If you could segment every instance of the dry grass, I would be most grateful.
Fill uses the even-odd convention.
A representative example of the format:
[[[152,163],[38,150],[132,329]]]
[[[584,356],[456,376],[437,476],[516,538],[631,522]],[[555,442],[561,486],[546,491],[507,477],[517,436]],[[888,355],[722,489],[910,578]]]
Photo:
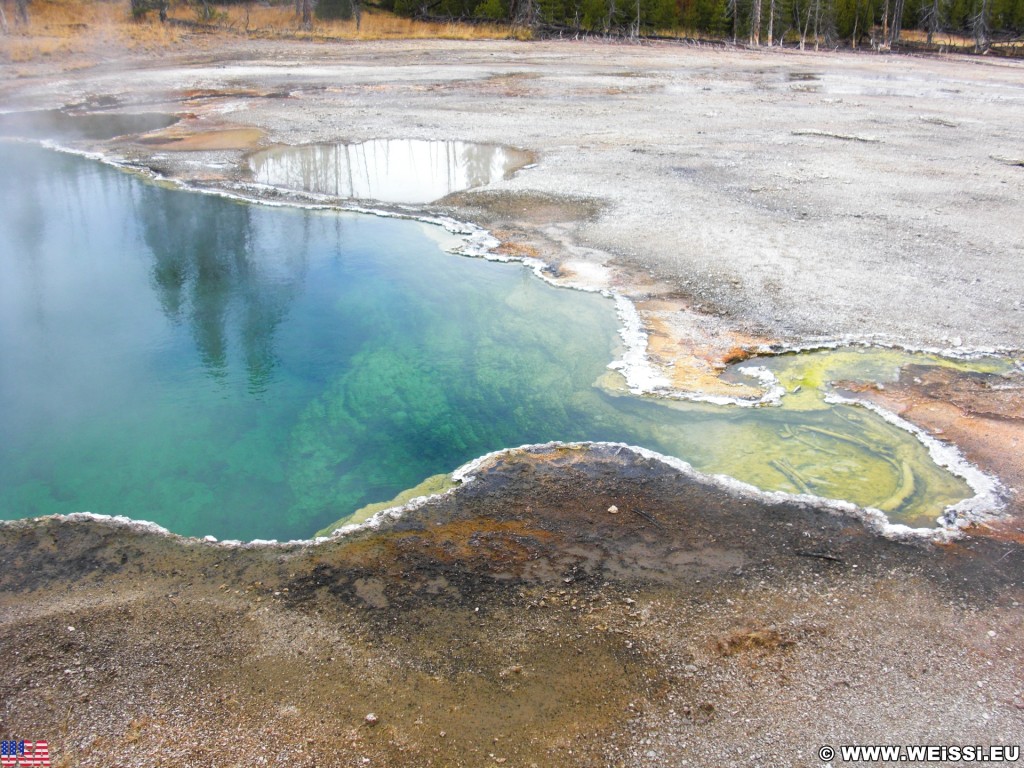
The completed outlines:
[[[455,22],[430,22],[418,21],[375,10],[364,11],[358,30],[355,21],[315,20],[311,31],[303,31],[291,5],[265,6],[252,4],[225,7],[225,17],[220,23],[233,30],[251,34],[323,39],[377,40],[394,39],[506,39],[511,38],[526,39],[530,31],[497,24],[470,24]]]
[[[947,32],[938,32],[934,34],[932,44],[938,46],[942,46],[958,48],[973,48],[975,44],[973,37],[965,36]],[[901,41],[912,43],[926,44],[927,40],[927,32],[922,30],[901,30],[900,35]]]
[[[946,50],[960,52],[969,52],[975,50],[975,41],[973,37],[966,35],[960,35],[952,33],[941,32],[934,35],[932,45],[940,50]],[[1018,39],[992,41],[989,46],[990,50],[1006,56],[1017,57],[1024,56],[1024,39]],[[901,40],[909,44],[924,46],[927,42],[927,33],[920,30],[909,30],[901,32]]]
[[[0,35],[0,60],[13,63],[58,59],[68,66],[74,66],[75,62],[109,55],[118,50],[142,51],[168,49],[187,40],[194,44],[211,45],[220,34],[321,40],[330,39],[370,40],[430,38],[439,39],[525,39],[530,31],[497,24],[466,24],[454,22],[420,22],[376,10],[365,12],[357,30],[355,21],[315,21],[312,30],[303,30],[291,4],[272,6],[253,3],[215,8],[215,23],[203,27],[199,36],[188,25],[161,24],[153,11],[147,19],[135,22],[130,16],[128,0],[32,0],[28,25],[14,23],[13,3],[4,2],[10,33]],[[200,17],[196,5],[181,0],[171,3],[169,19],[193,23]]]
[[[154,22],[135,23],[131,20],[127,3],[99,2],[83,2],[79,0],[34,0],[29,7],[30,17],[27,25],[13,23],[13,13],[7,12],[10,34],[0,36],[0,59],[10,62],[22,62],[61,57],[74,60],[119,48],[138,51],[154,50],[169,47],[182,39],[182,29]]]

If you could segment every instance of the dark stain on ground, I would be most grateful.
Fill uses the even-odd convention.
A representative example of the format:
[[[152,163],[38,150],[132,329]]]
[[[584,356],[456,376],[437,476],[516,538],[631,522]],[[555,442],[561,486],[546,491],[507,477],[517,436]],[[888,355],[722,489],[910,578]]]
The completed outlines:
[[[549,447],[509,454],[481,470],[474,481],[393,521],[316,545],[228,548],[105,521],[46,518],[0,525],[0,680],[4,680],[3,733],[48,735],[60,765],[101,765],[115,747],[131,765],[158,765],[160,760],[217,758],[223,765],[247,765],[272,742],[287,745],[292,765],[360,765],[364,757],[392,766],[509,764],[600,765],[609,735],[634,704],[687,690],[691,683],[659,665],[637,631],[644,618],[633,606],[647,592],[676,595],[696,607],[730,595],[738,599],[752,585],[784,585],[834,577],[925,578],[953,599],[966,594],[975,605],[1007,598],[1024,573],[1019,545],[974,538],[941,548],[885,540],[829,509],[737,496],[624,449],[603,446],[587,449]],[[716,651],[723,660],[787,653],[807,636],[754,621],[721,636]],[[691,723],[717,720],[714,704],[693,702]]]
[[[5,523],[0,530],[0,587],[11,592],[39,589],[63,581],[98,580],[140,573],[171,578],[190,568],[205,577],[228,571],[240,580],[255,570],[265,574],[264,582],[290,588],[290,602],[300,604],[321,588],[352,603],[365,602],[355,594],[356,581],[377,579],[389,604],[431,599],[438,592],[434,579],[448,580],[448,594],[509,593],[524,585],[684,582],[691,578],[714,580],[749,570],[768,571],[798,563],[808,568],[827,569],[858,563],[860,568],[884,567],[889,560],[927,565],[939,558],[970,561],[974,577],[990,554],[1006,562],[1005,548],[987,552],[988,542],[971,537],[945,546],[891,541],[866,530],[858,521],[825,507],[737,495],[622,448],[545,447],[499,457],[472,482],[394,520],[316,545],[228,547],[153,533],[144,528],[97,520],[50,518]],[[987,581],[997,590],[1005,579],[1018,580],[1022,573],[994,569],[972,585],[972,592]],[[153,568],[155,562],[176,563],[175,567]],[[958,572],[949,573],[950,584],[960,581]]]
[[[237,99],[246,98],[264,98],[277,99],[290,98],[292,93],[288,90],[263,90],[248,88],[235,88],[231,89],[191,89],[179,93],[178,98],[183,101],[198,101],[227,98]]]
[[[463,219],[486,221],[492,227],[529,224],[540,225],[596,220],[605,208],[601,202],[592,198],[563,196],[529,192],[509,192],[485,190],[470,190],[446,196],[440,203]]]

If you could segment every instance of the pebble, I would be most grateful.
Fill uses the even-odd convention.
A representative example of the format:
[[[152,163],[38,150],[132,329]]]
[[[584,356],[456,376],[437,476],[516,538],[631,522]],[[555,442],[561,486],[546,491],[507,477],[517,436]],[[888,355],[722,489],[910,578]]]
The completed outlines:
[[[379,719],[375,713],[371,712],[366,715],[364,719],[365,723],[370,726],[374,726],[378,723]]]
[[[612,505],[607,509],[608,513],[612,514],[616,514],[620,511],[616,505]]]

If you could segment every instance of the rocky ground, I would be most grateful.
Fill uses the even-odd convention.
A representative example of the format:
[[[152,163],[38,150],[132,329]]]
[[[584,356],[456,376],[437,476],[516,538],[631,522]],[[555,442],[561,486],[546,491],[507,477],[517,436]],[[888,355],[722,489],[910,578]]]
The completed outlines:
[[[1020,743],[1024,729],[1022,521],[1017,515],[944,546],[890,542],[827,510],[742,497],[629,453],[601,450],[514,455],[495,462],[473,483],[385,527],[316,546],[232,549],[108,523],[56,520],[15,523],[0,527],[2,737],[49,740],[58,765],[160,765],[200,759],[227,765],[815,765],[821,744]],[[375,138],[453,138],[513,144],[535,152],[538,164],[486,189],[460,194],[424,210],[482,224],[498,234],[506,251],[543,257],[564,279],[618,290],[638,302],[657,360],[673,364],[675,386],[714,388],[715,362],[761,343],[801,344],[847,338],[951,349],[1021,348],[1024,176],[1024,67],[1004,61],[582,43],[438,42],[331,44],[233,40],[134,58],[103,50],[88,67],[65,70],[60,61],[3,66],[0,95],[5,109],[83,104],[110,110],[175,112],[186,120],[163,134],[98,147],[163,175],[247,194],[246,153],[271,144]],[[860,392],[952,442],[1008,485],[1011,511],[1019,514],[1021,401],[1020,377],[997,379],[907,370],[896,385]]]
[[[813,765],[822,744],[1011,743],[1024,729],[1021,545],[982,537],[939,548],[884,540],[842,516],[809,506],[775,504],[735,495],[625,451],[552,448],[497,459],[469,485],[375,530],[312,547],[231,548],[154,534],[109,522],[49,520],[9,524],[0,533],[5,733],[48,739],[64,766],[161,765],[199,760],[224,765],[550,766]]]

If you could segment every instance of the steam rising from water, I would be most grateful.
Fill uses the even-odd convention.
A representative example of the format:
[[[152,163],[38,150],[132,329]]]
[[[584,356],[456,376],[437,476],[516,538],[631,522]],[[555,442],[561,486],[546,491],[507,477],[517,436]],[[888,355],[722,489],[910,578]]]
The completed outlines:
[[[177,117],[162,113],[107,113],[71,114],[63,110],[41,110],[0,114],[0,136],[20,137],[34,139],[41,137],[60,139],[64,141],[87,140],[104,140],[124,135],[141,133],[167,127],[177,122]]]

